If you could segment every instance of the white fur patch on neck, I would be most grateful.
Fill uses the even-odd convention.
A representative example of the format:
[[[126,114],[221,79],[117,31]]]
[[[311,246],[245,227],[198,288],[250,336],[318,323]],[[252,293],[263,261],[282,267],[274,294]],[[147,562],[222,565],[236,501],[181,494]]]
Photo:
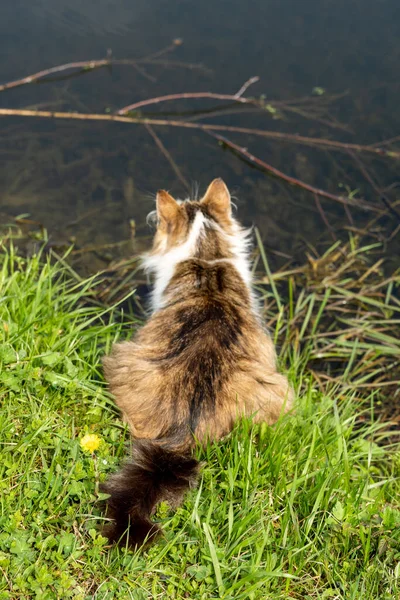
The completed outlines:
[[[145,256],[142,263],[146,271],[151,272],[155,274],[155,283],[151,298],[152,311],[154,312],[163,307],[163,295],[174,273],[176,266],[180,263],[191,258],[195,253],[198,242],[204,232],[205,218],[202,212],[198,211],[196,215],[187,240],[182,244],[162,254],[157,254]]]
[[[260,316],[260,306],[252,287],[253,277],[252,275],[249,256],[252,244],[252,229],[243,229],[235,220],[233,223],[233,234],[226,234],[224,231],[223,234],[228,242],[233,256],[231,259],[221,259],[232,264],[240,276],[247,287],[250,295],[251,304],[251,308],[254,314],[258,317]]]
[[[246,285],[250,288],[252,283],[252,276],[250,267],[249,254],[252,243],[251,238],[251,230],[247,230],[240,227],[237,222],[234,221],[233,226],[233,234],[229,235],[225,233],[224,234],[229,244],[232,253],[234,257],[231,261],[233,265],[239,273]]]
[[[233,258],[224,258],[208,261],[210,264],[214,263],[225,262],[229,263],[234,267],[249,290],[251,301],[251,307],[255,314],[259,314],[259,308],[254,294],[252,290],[252,276],[249,257],[250,248],[252,244],[251,235],[251,230],[246,230],[240,227],[236,221],[233,222],[233,232],[229,235],[217,224],[209,221],[199,210],[196,215],[187,240],[183,244],[163,253],[151,254],[144,257],[142,263],[147,272],[154,273],[155,277],[154,288],[151,297],[151,303],[152,313],[158,310],[164,306],[164,293],[175,271],[176,266],[194,256],[200,239],[205,233],[205,225],[216,228],[227,243]]]

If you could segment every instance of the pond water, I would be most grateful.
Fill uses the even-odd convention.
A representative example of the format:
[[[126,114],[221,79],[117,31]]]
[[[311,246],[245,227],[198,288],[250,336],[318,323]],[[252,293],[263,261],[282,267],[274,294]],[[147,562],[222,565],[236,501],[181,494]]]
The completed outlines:
[[[249,111],[215,100],[182,100],[150,106],[144,110],[154,116],[267,130],[367,145],[395,137],[400,131],[400,5],[398,0],[274,0],[227,1],[139,0],[18,0],[2,4],[0,24],[0,84],[59,64],[105,57],[111,49],[113,59],[149,57],[178,39],[173,51],[152,58],[158,63],[139,66],[118,65],[79,76],[1,92],[0,107],[109,114],[131,103],[154,97],[185,92],[215,92],[234,95],[252,75],[261,78],[245,93],[251,97],[265,95],[269,110]],[[154,130],[169,154],[163,153],[148,130],[141,125],[14,117],[0,117],[0,217],[3,223],[25,213],[48,228],[51,242],[57,245],[73,239],[90,270],[103,267],[109,259],[132,252],[130,219],[136,222],[136,251],[150,243],[144,216],[153,208],[156,189],[166,188],[178,197],[187,197],[187,188],[203,191],[213,177],[222,176],[237,199],[239,217],[247,224],[257,224],[274,265],[287,260],[301,260],[309,246],[323,248],[337,236],[347,237],[349,230],[367,230],[374,240],[386,241],[382,251],[396,263],[399,255],[399,226],[400,192],[397,160],[365,153],[340,152],[230,132],[229,139],[290,176],[338,196],[353,193],[381,210],[390,203],[395,210],[385,215],[368,212],[321,197],[319,203],[314,195],[261,172],[220,146],[216,139],[199,130],[157,126]],[[285,102],[277,112],[273,101]],[[386,206],[379,197],[384,189]],[[94,245],[96,252],[84,251]]]

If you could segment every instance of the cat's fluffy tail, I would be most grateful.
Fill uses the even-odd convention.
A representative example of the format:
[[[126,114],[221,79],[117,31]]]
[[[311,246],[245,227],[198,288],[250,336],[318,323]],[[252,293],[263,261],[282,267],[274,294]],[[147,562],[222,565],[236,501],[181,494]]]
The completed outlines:
[[[198,461],[192,457],[190,450],[180,451],[165,442],[161,443],[148,440],[135,440],[131,459],[114,475],[100,487],[101,491],[111,495],[107,500],[107,515],[112,521],[104,528],[104,533],[111,542],[115,542],[132,547],[139,547],[145,542],[153,541],[161,532],[160,527],[149,519],[161,501],[166,500],[173,506],[178,506],[186,490],[196,484],[199,467]]]

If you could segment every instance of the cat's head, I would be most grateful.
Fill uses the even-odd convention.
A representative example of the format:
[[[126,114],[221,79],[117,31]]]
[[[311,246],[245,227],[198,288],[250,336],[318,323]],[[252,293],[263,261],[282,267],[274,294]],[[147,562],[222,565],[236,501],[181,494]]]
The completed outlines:
[[[159,191],[157,195],[157,209],[154,214],[157,219],[157,229],[151,251],[143,257],[143,266],[147,271],[155,274],[155,283],[152,295],[153,312],[164,306],[164,295],[179,263],[195,260],[192,266],[212,266],[219,262],[230,263],[236,270],[239,278],[247,285],[251,286],[251,273],[249,261],[249,253],[251,245],[251,230],[244,230],[232,215],[232,207],[230,194],[224,182],[220,179],[215,179],[209,186],[203,198],[198,201],[177,201],[165,191]]]
[[[157,195],[157,207],[156,211],[157,225],[157,230],[154,238],[152,254],[165,254],[174,249],[186,245],[192,238],[198,241],[200,237],[205,242],[208,235],[210,243],[219,232],[221,238],[234,232],[235,226],[235,221],[232,216],[232,209],[230,193],[222,179],[215,179],[209,186],[203,198],[198,201],[177,201],[166,191],[160,190]]]

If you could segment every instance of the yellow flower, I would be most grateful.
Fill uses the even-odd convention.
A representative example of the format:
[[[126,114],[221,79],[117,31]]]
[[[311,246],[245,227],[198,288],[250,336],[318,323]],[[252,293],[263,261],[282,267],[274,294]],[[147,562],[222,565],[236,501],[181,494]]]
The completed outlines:
[[[101,438],[95,434],[88,434],[86,435],[80,439],[80,445],[83,450],[87,451],[92,453],[99,448],[101,442]]]

